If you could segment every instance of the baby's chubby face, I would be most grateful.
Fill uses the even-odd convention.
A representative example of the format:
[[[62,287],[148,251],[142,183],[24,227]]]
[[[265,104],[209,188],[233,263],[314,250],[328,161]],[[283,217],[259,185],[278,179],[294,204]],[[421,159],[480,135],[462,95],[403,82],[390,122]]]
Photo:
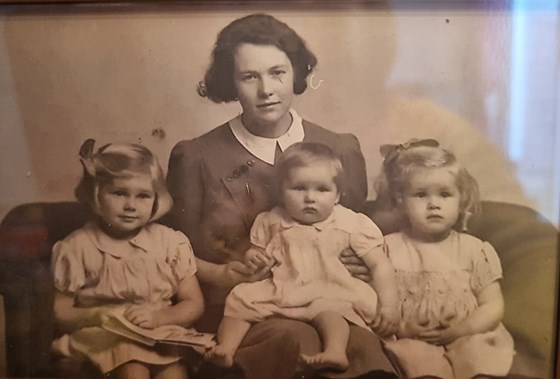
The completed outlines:
[[[295,220],[303,224],[312,224],[325,220],[332,212],[334,207],[338,202],[340,197],[338,189],[334,179],[336,175],[336,170],[329,164],[320,162],[309,166],[303,166],[291,168],[288,172],[282,186],[282,198],[284,207],[290,216]]]

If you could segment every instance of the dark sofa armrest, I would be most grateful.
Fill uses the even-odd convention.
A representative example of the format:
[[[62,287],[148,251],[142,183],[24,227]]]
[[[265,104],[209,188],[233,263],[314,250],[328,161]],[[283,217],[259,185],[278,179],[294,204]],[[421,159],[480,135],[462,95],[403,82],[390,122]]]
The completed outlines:
[[[9,212],[0,225],[0,293],[4,299],[6,326],[6,356],[8,376],[19,377],[35,377],[58,376],[52,371],[50,347],[55,331],[52,312],[53,292],[53,283],[50,271],[50,257],[53,244],[84,224],[89,217],[89,210],[79,203],[67,202],[63,203],[42,203],[26,204],[15,208]]]
[[[482,202],[482,212],[471,219],[469,223],[469,233],[491,243],[498,253],[501,261],[503,271],[502,288],[506,305],[504,323],[510,331],[518,344],[528,349],[527,353],[547,361],[547,366],[552,368],[555,357],[554,351],[556,344],[558,297],[559,257],[560,235],[557,228],[549,221],[532,209],[517,205],[493,202]]]

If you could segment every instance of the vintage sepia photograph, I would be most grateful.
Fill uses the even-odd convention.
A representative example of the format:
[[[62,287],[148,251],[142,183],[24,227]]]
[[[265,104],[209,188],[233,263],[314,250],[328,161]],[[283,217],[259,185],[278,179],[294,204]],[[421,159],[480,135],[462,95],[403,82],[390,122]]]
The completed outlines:
[[[439,1],[191,1],[85,2],[0,1],[0,378],[354,379],[477,378],[544,379],[558,378],[558,305],[560,198],[560,16],[558,0]]]

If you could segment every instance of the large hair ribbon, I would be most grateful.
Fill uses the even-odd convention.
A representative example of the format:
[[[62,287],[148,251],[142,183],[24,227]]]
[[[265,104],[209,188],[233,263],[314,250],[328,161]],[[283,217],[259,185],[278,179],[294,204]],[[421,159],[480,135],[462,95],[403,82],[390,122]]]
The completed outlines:
[[[421,147],[439,147],[439,142],[434,139],[418,139],[414,138],[409,140],[405,143],[393,145],[394,144],[385,144],[380,147],[380,152],[384,159],[383,163],[385,166],[395,161],[401,153],[406,151],[412,148]]]

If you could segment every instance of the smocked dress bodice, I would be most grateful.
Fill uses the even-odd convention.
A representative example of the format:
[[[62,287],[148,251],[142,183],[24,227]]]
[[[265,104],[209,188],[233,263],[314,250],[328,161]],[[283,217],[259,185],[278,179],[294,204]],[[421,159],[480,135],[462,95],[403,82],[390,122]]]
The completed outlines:
[[[489,284],[501,278],[501,266],[497,254],[491,245],[469,235],[452,231],[447,239],[438,243],[422,243],[412,240],[404,233],[395,233],[386,237],[389,257],[397,272],[402,308],[403,321],[413,321],[424,326],[448,325],[463,319],[477,307],[476,294]]]

